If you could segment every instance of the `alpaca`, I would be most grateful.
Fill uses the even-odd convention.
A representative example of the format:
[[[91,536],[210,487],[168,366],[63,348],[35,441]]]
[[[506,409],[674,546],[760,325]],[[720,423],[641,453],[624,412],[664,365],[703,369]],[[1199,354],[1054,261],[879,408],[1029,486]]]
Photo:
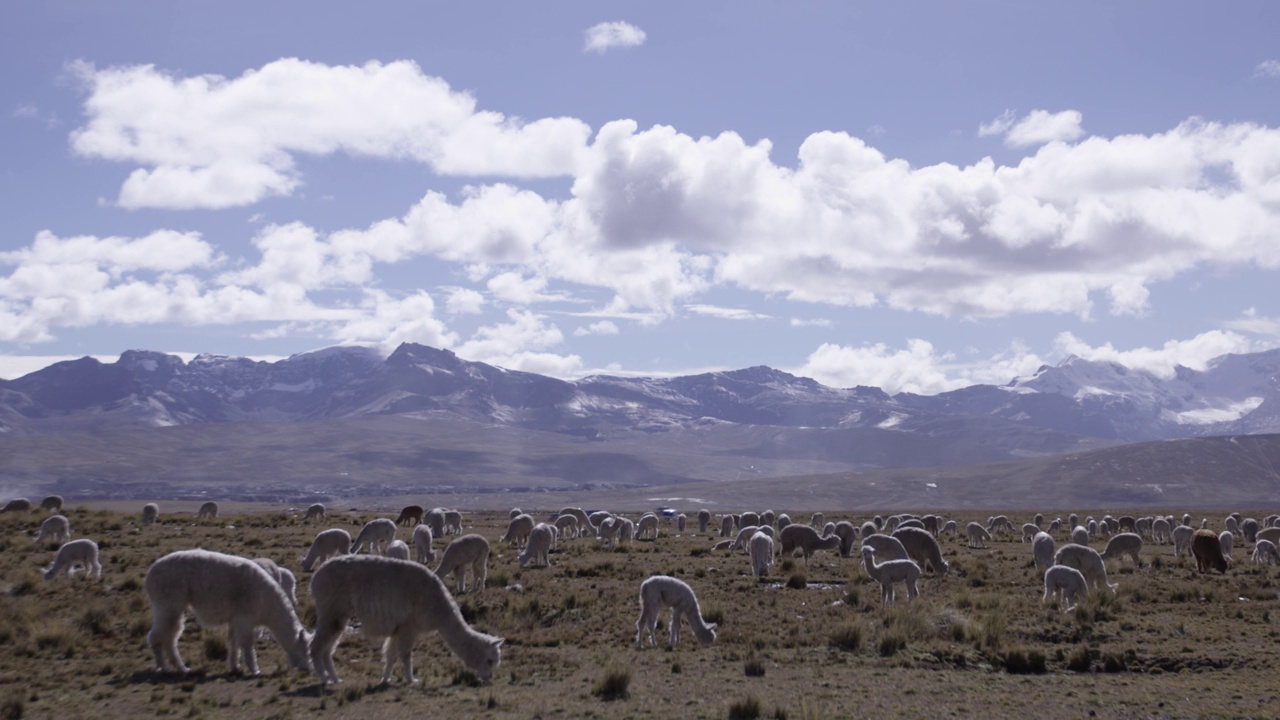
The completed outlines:
[[[1155,518],[1151,523],[1151,531],[1154,542],[1162,545],[1167,543],[1170,538],[1171,526],[1168,520],[1164,518]],[[1175,556],[1178,551],[1175,548]]]
[[[32,543],[50,542],[57,543],[65,542],[71,538],[69,519],[62,515],[53,515],[43,521]]]
[[[1118,585],[1108,584],[1105,564],[1100,553],[1090,547],[1077,544],[1067,544],[1057,550],[1054,557],[1056,565],[1065,565],[1079,570],[1086,579],[1089,586],[1096,590],[1107,589],[1114,593]]]
[[[1198,572],[1205,573],[1211,569],[1215,569],[1224,574],[1228,571],[1228,564],[1223,554],[1218,535],[1211,530],[1195,530],[1190,545],[1191,552],[1195,558]]]
[[[677,531],[682,533],[685,531],[687,523],[687,515],[684,513],[680,513],[676,516],[675,520]]]
[[[509,519],[514,519],[522,514],[526,514],[521,509],[517,507],[512,509],[509,513]]]
[[[621,518],[610,517],[600,523],[596,530],[597,537],[603,545],[607,546],[616,544],[618,534],[622,526]]]
[[[1100,556],[1105,560],[1116,559],[1118,563],[1125,556],[1130,557],[1133,561],[1135,569],[1141,569],[1139,554],[1143,545],[1142,538],[1134,533],[1120,533],[1111,537]]]
[[[1054,565],[1055,543],[1051,534],[1041,531],[1036,534],[1032,540],[1032,548],[1034,560],[1038,570],[1042,572],[1046,570]]]
[[[784,529],[781,534],[781,552],[784,557],[790,557],[798,547],[802,552],[806,568],[813,552],[817,550],[838,550],[842,541],[838,536],[832,535],[824,538],[819,536],[812,526],[793,524]]]
[[[423,515],[422,519],[431,529],[434,538],[444,537],[446,533],[446,518],[445,511],[441,508],[434,508]]]
[[[49,495],[42,500],[40,504],[40,508],[45,511],[57,513],[61,511],[65,500],[60,495]]]
[[[1136,519],[1134,526],[1134,531],[1141,536],[1151,535],[1154,542],[1153,529],[1153,518],[1146,517]]]
[[[1189,513],[1185,513],[1182,517],[1182,525],[1190,527],[1191,525],[1192,517]]]
[[[731,550],[731,545],[735,542],[732,540],[723,540],[718,542],[712,547],[712,551],[715,552],[725,550]]]
[[[1119,532],[1131,532],[1137,534],[1138,530],[1135,517],[1130,515],[1123,515],[1117,520]]]
[[[86,570],[86,577],[91,576],[100,578],[102,574],[102,566],[99,561],[99,546],[91,539],[79,539],[65,543],[60,547],[52,565],[44,572],[44,580],[50,580],[63,574],[69,577],[74,573],[74,566],[78,564],[83,565]]]
[[[414,527],[412,538],[416,554],[416,560],[421,563],[426,564],[433,563],[435,559],[435,555],[432,545],[434,538],[429,525],[425,524],[420,524]]]
[[[314,539],[307,553],[300,561],[303,571],[310,572],[317,561],[322,563],[331,556],[349,554],[351,546],[351,537],[346,530],[339,528],[333,528],[319,532]]]
[[[1047,568],[1044,574],[1044,595],[1041,601],[1046,601],[1053,597],[1063,612],[1069,612],[1075,608],[1077,598],[1088,593],[1088,586],[1084,575],[1078,570],[1072,567],[1061,565],[1056,565]]]
[[[253,560],[271,576],[283,590],[293,606],[297,607],[296,587],[297,583],[296,578],[291,571],[278,565],[273,559],[261,557]]]
[[[356,537],[352,544],[351,553],[358,554],[362,548],[367,545],[371,553],[382,554],[386,545],[395,539],[397,527],[396,523],[387,518],[377,518],[366,523]]]
[[[614,519],[617,525],[616,534],[617,539],[616,544],[620,545],[625,543],[629,543],[634,537],[635,533],[635,525],[630,519],[619,516]]]
[[[32,504],[27,498],[16,498],[8,501],[2,509],[0,509],[0,513],[5,512],[19,512],[30,511],[32,508]]]
[[[1233,516],[1228,515],[1224,521],[1224,526],[1226,529],[1234,534],[1241,534],[1240,531],[1237,519]]]
[[[1077,526],[1071,531],[1070,538],[1070,542],[1079,545],[1088,546],[1091,536],[1091,535],[1085,526]]]
[[[1228,531],[1223,531],[1219,536],[1219,541],[1224,557],[1230,564],[1234,564],[1234,559],[1232,555],[1234,540],[1234,536]]]
[[[1041,513],[1036,513],[1033,519],[1033,523],[1039,528],[1043,526],[1044,519],[1044,515]]]
[[[895,531],[904,528],[915,528],[923,530],[926,530],[924,521],[916,518],[912,518],[903,520],[897,524]]]
[[[322,521],[326,519],[326,509],[324,505],[320,503],[315,503],[308,507],[304,515],[303,521],[308,522],[314,520],[320,520]]]
[[[753,573],[757,577],[762,577],[773,564],[774,558],[774,546],[773,539],[763,532],[758,531],[750,538],[750,551]]]
[[[553,526],[544,523],[540,523],[531,530],[523,552],[519,554],[518,561],[520,567],[526,567],[531,563],[535,566],[550,566],[548,554],[554,543],[555,533]]]
[[[1254,542],[1265,539],[1277,544],[1280,546],[1280,528],[1274,527],[1269,527],[1258,531],[1255,535]]]
[[[760,513],[760,524],[763,526],[773,526],[776,520],[776,512],[770,509]]]
[[[711,516],[710,510],[700,509],[697,514],[697,519],[700,533],[706,533],[710,522]]]
[[[659,529],[659,525],[657,516],[653,514],[645,514],[640,520],[635,529],[635,536],[637,540],[641,540],[645,539],[654,540],[658,539]]]
[[[402,540],[397,539],[389,543],[385,549],[384,556],[409,561],[411,554],[409,546]]]
[[[348,555],[326,563],[312,578],[311,591],[316,607],[316,634],[311,647],[311,657],[323,684],[340,682],[333,659],[335,650],[351,619],[359,619],[362,634],[375,638],[386,638],[382,648],[384,663],[382,682],[389,683],[396,659],[400,660],[406,682],[416,683],[412,662],[412,650],[419,634],[437,631],[448,648],[483,682],[489,682],[499,662],[503,639],[474,630],[466,623],[456,603],[441,580],[428,569],[416,563],[385,557]]]
[[[878,556],[884,560],[905,559],[911,558],[900,540],[893,536],[876,533],[862,538],[861,546],[872,548]]]
[[[284,590],[260,565],[249,559],[198,549],[173,552],[155,561],[147,571],[143,584],[154,614],[153,626],[147,636],[147,646],[151,648],[158,670],[188,672],[178,652],[178,640],[183,630],[185,610],[190,606],[202,628],[228,624],[227,646],[229,670],[237,673],[242,655],[249,673],[257,675],[259,671],[254,644],[254,627],[266,626],[285,652],[291,667],[303,671],[311,670],[308,652],[311,637],[303,628]]]
[[[600,526],[613,517],[612,513],[605,511],[592,512],[588,517],[588,524],[592,527],[598,530]]]
[[[564,514],[557,517],[554,524],[562,537],[569,538],[574,538],[578,536],[579,532],[579,520],[576,516],[568,514]]]
[[[815,529],[815,530],[824,526],[826,521],[824,513],[820,512],[816,512],[812,514],[809,526]]]
[[[1251,559],[1254,564],[1267,564],[1280,563],[1280,549],[1278,549],[1276,544],[1269,540],[1263,539],[1259,539],[1255,544]]]
[[[930,514],[921,519],[925,529],[936,538],[939,534],[941,526],[943,521],[941,517],[937,515]]]
[[[901,515],[894,515],[887,518],[884,524],[883,530],[886,534],[890,534],[897,529],[898,526],[902,519]]]
[[[1179,557],[1189,551],[1193,536],[1196,531],[1188,526],[1181,525],[1172,529],[1171,535],[1174,545],[1175,556]],[[1217,539],[1216,533],[1213,538]]]
[[[395,521],[395,525],[400,525],[415,526],[423,521],[424,508],[420,505],[412,504],[404,507]]]
[[[861,550],[863,568],[868,576],[880,584],[882,605],[893,606],[895,599],[894,582],[905,582],[909,601],[918,596],[918,582],[921,572],[920,568],[914,561],[907,559],[887,560],[878,564],[875,560],[875,549],[864,544]]]
[[[945,576],[949,570],[949,564],[942,559],[942,554],[937,541],[926,529],[909,526],[905,527],[901,524],[891,537],[895,538],[901,542],[909,557],[921,567],[928,565],[936,576]]]
[[[590,521],[589,517],[582,508],[570,507],[565,507],[559,512],[557,517],[562,517],[568,515],[575,517],[577,520],[577,536],[586,536],[589,532],[594,534],[595,528]]]
[[[784,512],[776,517],[776,526],[779,531],[792,523],[790,516]]]
[[[489,542],[482,536],[475,533],[458,537],[447,546],[435,571],[439,577],[446,578],[451,573],[456,573],[457,594],[463,594],[465,590],[465,576],[469,567],[472,576],[471,591],[484,590],[487,577],[487,563],[490,553]]]
[[[639,595],[641,611],[636,624],[637,629],[636,642],[638,649],[643,649],[643,638],[647,633],[651,647],[656,647],[656,627],[660,611],[665,607],[672,607],[672,616],[669,625],[669,645],[673,647],[679,643],[680,635],[681,617],[688,621],[695,637],[703,645],[709,644],[716,639],[715,624],[709,624],[703,619],[694,590],[686,583],[670,576],[654,575],[642,582]]]
[[[841,539],[839,551],[842,558],[849,558],[854,543],[858,538],[858,531],[853,524],[847,521],[841,521],[836,524],[834,534]]]
[[[987,528],[988,532],[1001,532],[1014,533],[1015,531],[1013,524],[1005,515],[997,515],[989,518]]]
[[[1022,526],[1022,535],[1021,542],[1025,543],[1031,541],[1039,531],[1039,526],[1033,523],[1027,523]]]
[[[730,537],[732,533],[734,525],[734,521],[732,516],[727,515],[722,518],[720,536],[723,537]]]
[[[510,520],[506,533],[503,536],[498,542],[500,543],[511,544],[521,548],[525,546],[529,535],[535,524],[534,518],[527,514],[520,514]]]
[[[1067,526],[1069,528],[1073,528],[1079,525],[1079,517],[1077,513],[1070,513],[1068,517]]]
[[[948,520],[939,532],[940,535],[947,534],[954,536],[958,536],[958,523],[954,520]]]
[[[739,527],[752,526],[760,526],[760,521],[759,514],[754,512],[745,512],[740,515],[738,523]]]
[[[444,510],[444,535],[460,535],[462,530],[462,523],[463,517],[461,512],[456,510]]]
[[[1059,530],[1062,526],[1062,522],[1060,519],[1056,519],[1051,521],[1047,530],[1051,535]]]
[[[731,551],[741,550],[744,552],[749,552],[749,542],[751,537],[762,528],[753,525],[751,526],[745,526],[740,529],[734,541],[730,546]]]
[[[989,531],[980,524],[976,522],[970,522],[966,527],[966,532],[968,539],[968,547],[973,548],[987,548],[987,541],[991,541],[991,535]]]
[[[159,506],[155,503],[146,503],[142,510],[141,522],[145,527],[156,523],[159,515]]]

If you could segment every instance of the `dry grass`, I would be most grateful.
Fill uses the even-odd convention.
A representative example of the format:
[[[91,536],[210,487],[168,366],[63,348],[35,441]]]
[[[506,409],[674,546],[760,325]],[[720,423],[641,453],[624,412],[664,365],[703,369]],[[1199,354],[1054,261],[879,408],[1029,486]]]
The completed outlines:
[[[667,522],[659,539],[606,551],[589,540],[566,540],[544,569],[521,569],[515,551],[495,544],[507,524],[505,513],[468,514],[465,525],[495,541],[487,591],[459,598],[464,613],[478,628],[507,638],[495,682],[480,687],[436,637],[421,638],[414,653],[421,684],[380,686],[379,644],[357,635],[344,640],[336,656],[345,684],[325,691],[308,675],[286,672],[283,654],[269,638],[258,642],[263,677],[228,676],[222,628],[201,631],[191,619],[179,647],[194,672],[185,677],[156,673],[144,643],[151,616],[140,582],[150,562],[170,551],[198,546],[253,557],[270,556],[299,575],[300,617],[315,617],[298,559],[318,529],[335,526],[356,529],[373,515],[336,513],[321,527],[278,512],[224,516],[214,523],[170,514],[154,527],[138,528],[135,515],[75,508],[68,511],[77,537],[91,537],[103,545],[104,578],[44,581],[39,574],[54,552],[28,540],[41,515],[0,515],[0,717],[153,716],[217,718],[375,715],[388,719],[423,715],[506,718],[553,717],[945,717],[1039,715],[1049,706],[1063,716],[1136,717],[1265,716],[1280,702],[1280,692],[1257,678],[1272,671],[1280,569],[1238,565],[1225,576],[1197,574],[1188,559],[1174,557],[1170,546],[1144,548],[1142,570],[1113,572],[1118,594],[1087,598],[1069,615],[1041,603],[1041,579],[1030,562],[1030,546],[998,537],[987,550],[971,550],[952,538],[943,540],[943,553],[957,571],[943,578],[923,577],[919,600],[887,609],[855,560],[819,551],[806,569],[797,561],[762,584],[751,576],[748,556],[706,550],[717,538],[687,532],[678,538]],[[696,588],[706,618],[719,624],[717,642],[703,648],[686,630],[682,646],[668,650],[663,613],[658,649],[634,650],[638,584],[656,572],[678,576]],[[828,519],[864,519],[828,512]]]

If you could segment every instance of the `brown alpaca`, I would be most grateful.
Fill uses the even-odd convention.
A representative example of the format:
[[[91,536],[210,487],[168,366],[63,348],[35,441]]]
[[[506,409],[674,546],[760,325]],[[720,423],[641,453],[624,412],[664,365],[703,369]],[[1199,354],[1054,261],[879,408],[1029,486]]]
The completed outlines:
[[[1224,574],[1228,571],[1228,563],[1224,556],[1218,535],[1210,529],[1196,530],[1192,538],[1191,549],[1196,560],[1198,572],[1204,573],[1211,569],[1215,569]]]
[[[422,522],[424,512],[424,508],[419,505],[409,505],[403,508],[399,516],[396,520],[396,525],[407,525],[411,526],[416,525]]]

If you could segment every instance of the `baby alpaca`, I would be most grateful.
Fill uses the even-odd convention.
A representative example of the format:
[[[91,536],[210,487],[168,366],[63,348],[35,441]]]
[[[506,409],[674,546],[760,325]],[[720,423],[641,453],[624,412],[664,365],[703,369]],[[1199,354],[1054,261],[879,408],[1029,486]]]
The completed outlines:
[[[54,515],[47,518],[41,525],[32,543],[50,542],[59,543],[67,541],[72,537],[68,518],[62,515]]]
[[[368,545],[370,553],[382,554],[385,546],[395,539],[397,527],[396,523],[387,518],[377,518],[365,524],[353,542],[351,554],[358,554],[363,546]]]
[[[201,505],[197,514],[197,519],[216,519],[219,514],[219,506],[217,502],[209,501]]]
[[[83,565],[86,570],[86,577],[91,575],[100,579],[102,572],[102,566],[99,561],[99,549],[96,543],[89,539],[80,539],[65,543],[60,547],[53,563],[44,574],[44,579],[49,580],[64,574],[70,577],[74,572],[74,566],[78,564]]]
[[[655,575],[647,579],[641,584],[639,598],[642,611],[636,623],[637,630],[636,641],[637,649],[644,649],[643,638],[647,632],[651,647],[657,645],[655,632],[659,613],[664,607],[672,607],[672,616],[669,625],[669,644],[674,647],[680,640],[681,616],[688,621],[697,640],[704,645],[715,641],[715,625],[706,623],[703,618],[693,589],[681,580],[666,575]]]
[[[1280,550],[1272,541],[1264,539],[1259,539],[1256,543],[1251,558],[1253,563],[1258,564],[1267,564],[1280,563]]]
[[[304,671],[311,670],[307,651],[310,641],[283,589],[260,565],[249,559],[197,549],[173,552],[155,561],[148,570],[143,584],[154,613],[153,624],[146,641],[160,671],[188,672],[178,652],[178,640],[183,628],[185,610],[192,608],[201,627],[228,625],[227,646],[230,672],[238,672],[241,655],[250,674],[259,673],[254,644],[254,628],[265,625],[287,654],[290,667]]]
[[[344,555],[350,553],[351,537],[346,530],[339,528],[333,528],[319,532],[314,539],[305,557],[301,558],[301,569],[309,573],[317,562],[322,562],[334,555]]]
[[[415,526],[412,538],[416,554],[416,561],[426,564],[434,562],[435,554],[432,545],[434,539],[429,525],[425,524],[420,524]]]
[[[906,585],[909,601],[918,596],[918,582],[921,572],[919,567],[913,560],[888,560],[878,564],[875,560],[875,549],[864,544],[861,551],[863,568],[866,574],[881,585],[882,604],[892,606],[895,600],[894,582],[902,582]]]
[[[561,536],[567,539],[578,537],[579,527],[579,520],[575,515],[563,514],[557,517],[554,524]]]
[[[457,593],[462,595],[465,591],[465,575],[469,567],[472,575],[471,591],[477,591],[485,589],[487,574],[487,563],[490,553],[489,543],[483,536],[476,534],[469,534],[457,538],[451,542],[442,554],[440,563],[434,573],[442,578],[447,578],[450,573],[456,573]]]
[[[446,535],[460,535],[462,527],[462,512],[454,510],[446,510],[444,513],[444,531]]]
[[[1084,575],[1077,569],[1063,565],[1055,565],[1046,570],[1044,576],[1044,601],[1053,596],[1064,613],[1075,609],[1077,598],[1087,594],[1088,588]]]
[[[530,532],[524,551],[520,553],[518,560],[520,567],[527,567],[531,562],[535,566],[549,566],[548,553],[554,544],[555,534],[553,526],[543,523],[539,523]]]
[[[397,539],[388,544],[385,550],[384,556],[409,561],[410,559],[410,547],[404,542]]]
[[[384,668],[382,682],[390,682],[394,662],[399,659],[407,682],[416,683],[412,663],[412,650],[419,634],[437,631],[448,648],[483,682],[488,682],[499,663],[502,639],[476,631],[467,625],[457,605],[441,580],[428,569],[416,563],[385,557],[348,555],[325,564],[312,579],[311,590],[316,606],[316,635],[311,646],[311,657],[323,684],[339,682],[333,658],[337,646],[352,617],[360,620],[362,633],[369,637],[386,638],[383,645]]]
[[[763,532],[758,531],[750,538],[750,551],[753,573],[757,577],[763,576],[774,561],[774,546],[773,539]]]
[[[155,503],[148,503],[144,505],[142,512],[141,520],[142,526],[148,526],[157,522],[159,513],[159,506]]]

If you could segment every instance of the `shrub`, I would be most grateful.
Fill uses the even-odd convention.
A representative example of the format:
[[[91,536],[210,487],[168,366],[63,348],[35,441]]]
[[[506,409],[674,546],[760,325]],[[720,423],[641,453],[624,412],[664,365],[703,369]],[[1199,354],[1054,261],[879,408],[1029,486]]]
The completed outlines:
[[[862,625],[855,623],[847,623],[834,631],[829,638],[829,645],[839,650],[850,652],[857,652],[861,647],[864,633]]]
[[[1092,654],[1090,648],[1086,645],[1080,645],[1068,654],[1066,664],[1067,669],[1077,672],[1087,672],[1091,669],[1092,663]]]
[[[611,661],[606,667],[604,675],[595,685],[592,690],[592,694],[605,701],[624,700],[629,697],[629,685],[631,678],[631,674],[629,670]]]
[[[1047,672],[1047,659],[1043,652],[1036,650],[1026,650],[1022,648],[1015,648],[1005,652],[1002,658],[1002,663],[1006,671],[1010,674],[1043,674]]]
[[[745,699],[732,703],[729,707],[728,716],[729,720],[755,720],[761,716],[761,709],[760,702],[754,697],[749,696]]]
[[[702,613],[703,620],[708,623],[712,623],[719,625],[723,623],[725,619],[724,610],[718,606],[712,606]]]
[[[785,585],[787,588],[792,589],[802,590],[807,588],[807,577],[804,572],[797,572],[791,574],[788,578]]]
[[[765,665],[759,660],[755,658],[749,658],[744,665],[744,671],[746,676],[751,677],[763,677],[766,673]]]

